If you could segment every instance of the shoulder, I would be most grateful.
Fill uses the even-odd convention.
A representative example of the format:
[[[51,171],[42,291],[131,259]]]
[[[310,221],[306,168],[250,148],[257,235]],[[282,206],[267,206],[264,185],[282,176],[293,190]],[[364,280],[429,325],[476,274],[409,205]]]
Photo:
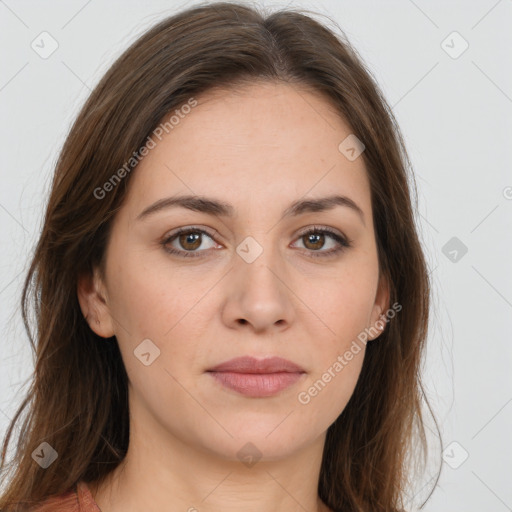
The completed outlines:
[[[76,486],[76,488],[60,495],[51,497],[33,509],[33,512],[101,512],[94,500],[88,486],[84,481],[80,481]]]
[[[83,481],[79,481],[77,485],[77,495],[79,508],[79,512],[101,512],[100,508],[99,508],[94,499],[90,489],[87,483]]]
[[[68,491],[68,492],[48,498],[33,509],[33,512],[79,512],[80,510],[78,504],[77,492],[73,490]]]

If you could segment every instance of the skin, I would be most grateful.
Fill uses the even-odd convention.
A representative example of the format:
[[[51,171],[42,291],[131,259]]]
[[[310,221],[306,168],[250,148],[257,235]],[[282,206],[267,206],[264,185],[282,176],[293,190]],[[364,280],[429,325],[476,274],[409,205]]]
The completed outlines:
[[[134,172],[125,202],[116,215],[106,254],[105,276],[81,277],[78,288],[79,303],[93,330],[101,336],[117,338],[129,379],[130,443],[125,461],[103,481],[89,487],[102,512],[175,510],[209,512],[329,511],[318,496],[317,489],[326,431],[345,408],[360,375],[365,346],[307,405],[298,402],[298,393],[308,389],[347,350],[360,333],[374,324],[389,306],[389,287],[379,274],[369,183],[362,157],[350,162],[337,147],[352,131],[322,96],[286,84],[256,83],[231,92],[212,90],[197,98],[199,104],[150,151]],[[298,383],[268,398],[247,397],[222,386],[205,370],[240,355],[280,356],[299,364],[306,372]],[[234,218],[222,218],[182,208],[168,208],[138,220],[139,213],[157,200],[180,194],[198,194],[233,204]],[[348,196],[364,211],[364,223],[354,210],[343,206],[280,220],[284,210],[295,200],[321,197],[338,193]],[[352,246],[332,256],[312,258],[311,253],[326,252],[339,245],[328,235],[318,242],[301,233],[314,225],[332,228],[352,241]],[[179,227],[192,227],[210,231],[195,244],[183,236],[167,244],[177,250],[201,253],[198,258],[168,254],[160,242]],[[235,250],[247,236],[252,236],[264,251],[249,264]],[[148,367],[133,352],[148,337],[161,353]],[[262,457],[250,467],[241,462],[236,453],[249,441],[257,448]]]

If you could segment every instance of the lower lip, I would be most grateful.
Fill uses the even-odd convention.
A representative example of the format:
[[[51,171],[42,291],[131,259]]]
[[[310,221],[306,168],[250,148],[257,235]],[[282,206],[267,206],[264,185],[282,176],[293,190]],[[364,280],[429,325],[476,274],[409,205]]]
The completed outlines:
[[[274,395],[297,382],[305,373],[282,372],[265,374],[249,374],[230,372],[214,372],[213,370],[210,374],[217,380],[226,387],[246,396],[253,397],[266,397]]]

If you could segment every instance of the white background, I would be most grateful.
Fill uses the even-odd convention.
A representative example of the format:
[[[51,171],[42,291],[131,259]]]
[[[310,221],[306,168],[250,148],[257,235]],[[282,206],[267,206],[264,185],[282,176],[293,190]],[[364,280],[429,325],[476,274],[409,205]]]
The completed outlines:
[[[381,1],[325,1],[259,2],[269,7],[301,7],[325,14],[336,21],[374,74],[401,126],[416,174],[419,193],[418,222],[434,283],[432,317],[428,352],[423,374],[429,398],[442,431],[445,453],[439,485],[423,510],[472,512],[512,510],[512,352],[510,321],[512,317],[512,173],[511,169],[512,125],[512,0],[459,2],[413,0]],[[85,98],[116,57],[143,32],[157,21],[195,2],[157,1],[0,1],[0,137],[2,158],[0,168],[0,432],[2,436],[26,389],[33,362],[19,312],[19,297],[29,258],[38,235],[53,168],[69,126]],[[49,32],[60,46],[48,59],[42,59],[30,46],[43,30]],[[467,253],[455,263],[442,250],[453,236],[467,247]],[[429,477],[435,473],[435,459],[442,456],[432,437],[433,466],[422,482],[418,482],[419,497],[429,490]],[[466,40],[469,49],[453,59]]]

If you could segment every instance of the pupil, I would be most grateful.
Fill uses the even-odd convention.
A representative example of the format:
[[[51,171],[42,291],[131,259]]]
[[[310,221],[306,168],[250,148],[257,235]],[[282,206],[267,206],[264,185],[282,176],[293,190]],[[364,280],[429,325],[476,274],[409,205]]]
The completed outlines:
[[[318,244],[320,240],[324,235],[320,234],[311,234],[309,235],[308,236],[308,244],[310,243],[313,245]]]
[[[193,234],[194,233],[189,233],[181,236],[184,238],[184,244],[181,245],[185,247],[185,248],[192,249],[196,248],[200,245],[200,241],[199,244],[197,242],[200,237],[199,233]],[[188,244],[192,245],[192,247],[187,247],[187,243]]]

